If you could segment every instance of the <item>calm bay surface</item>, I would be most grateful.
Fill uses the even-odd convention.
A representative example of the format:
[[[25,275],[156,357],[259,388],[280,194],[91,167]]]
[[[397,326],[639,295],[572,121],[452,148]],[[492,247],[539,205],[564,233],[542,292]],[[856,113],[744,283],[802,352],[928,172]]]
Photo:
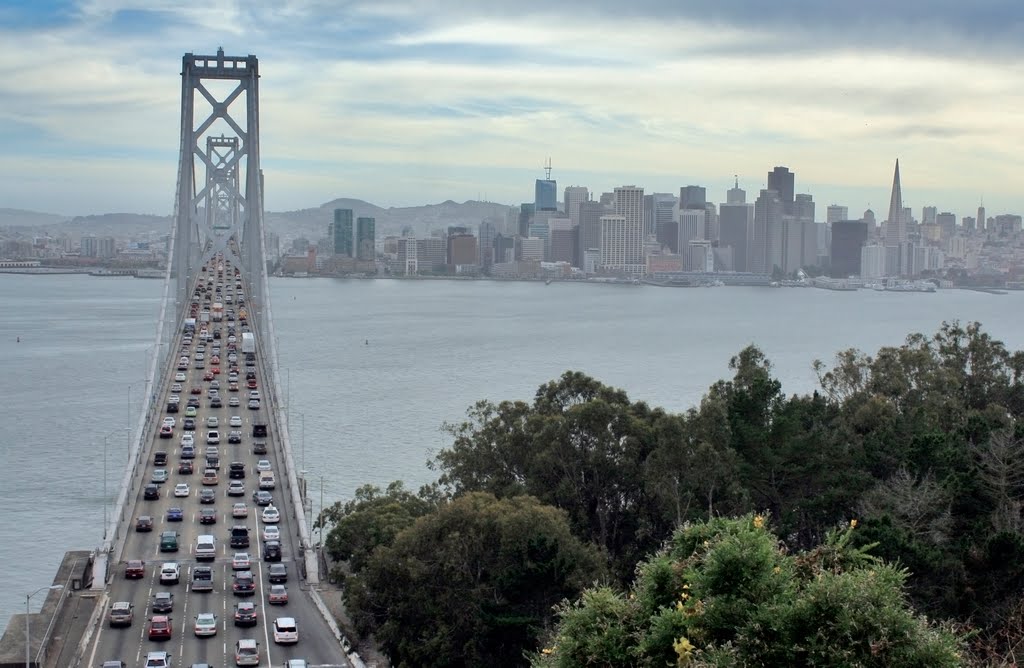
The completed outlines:
[[[573,368],[627,391],[631,398],[679,412],[697,404],[709,385],[729,375],[728,360],[746,345],[755,342],[767,355],[787,394],[814,389],[813,359],[830,362],[837,351],[854,346],[872,354],[883,345],[899,345],[910,332],[935,333],[943,320],[980,321],[988,332],[1014,349],[1024,348],[1024,293],[996,295],[956,290],[930,294],[741,288],[680,289],[598,284],[492,282],[488,281],[272,279],[271,288],[282,375],[289,401],[296,466],[307,469],[316,510],[322,483],[324,504],[350,498],[358,485],[402,479],[412,488],[436,478],[424,463],[449,442],[441,423],[460,421],[475,400],[531,399],[538,386]],[[0,440],[0,583],[0,626],[23,607],[25,594],[50,583],[65,550],[94,548],[101,540],[103,511],[103,449],[107,435],[108,497],[112,501],[123,472],[129,411],[137,417],[141,391],[129,397],[129,385],[141,387],[146,360],[155,340],[162,281],[120,278],[0,275],[0,397],[4,407]]]

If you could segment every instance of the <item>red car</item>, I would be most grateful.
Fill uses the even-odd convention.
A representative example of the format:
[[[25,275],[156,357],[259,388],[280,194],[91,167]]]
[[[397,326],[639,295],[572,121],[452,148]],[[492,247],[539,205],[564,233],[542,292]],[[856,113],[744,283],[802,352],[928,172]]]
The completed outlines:
[[[256,379],[249,379],[247,382],[247,388],[250,389],[257,389],[257,383]]]
[[[173,428],[169,425],[165,424],[160,427],[159,438],[173,438]]]
[[[145,574],[145,563],[141,560],[130,560],[126,563],[125,574],[126,579],[144,578]]]
[[[148,636],[149,640],[166,639],[170,640],[172,636],[171,621],[169,617],[165,615],[154,615],[150,620],[148,631]]]
[[[178,474],[189,474],[193,473],[193,464],[191,460],[185,460],[180,462],[178,469]]]
[[[212,367],[211,372],[215,375],[219,375],[221,371],[220,367]]]
[[[203,392],[201,386],[193,386],[190,390],[190,394],[195,395],[199,395]]]

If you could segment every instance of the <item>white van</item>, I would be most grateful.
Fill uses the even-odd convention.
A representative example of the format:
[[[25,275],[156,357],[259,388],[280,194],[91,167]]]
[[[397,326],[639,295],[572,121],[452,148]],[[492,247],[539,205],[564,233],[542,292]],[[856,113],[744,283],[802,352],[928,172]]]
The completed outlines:
[[[271,471],[260,471],[258,488],[261,490],[274,490],[276,485],[274,473]]]
[[[260,662],[259,649],[259,645],[255,639],[241,639],[236,642],[235,651],[235,658],[236,666],[259,666]]]
[[[217,551],[215,537],[207,534],[198,536],[196,545],[195,554],[197,561],[211,561],[215,559]]]

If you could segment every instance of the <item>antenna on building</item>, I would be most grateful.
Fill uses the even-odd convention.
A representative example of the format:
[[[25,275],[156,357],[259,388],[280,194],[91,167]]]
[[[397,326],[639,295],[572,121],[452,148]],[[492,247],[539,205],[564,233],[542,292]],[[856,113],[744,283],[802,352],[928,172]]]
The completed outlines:
[[[546,160],[544,168],[546,175],[546,180],[550,180],[551,172],[552,168],[551,163],[551,159],[549,156]]]
[[[734,186],[737,190],[738,188],[738,175],[734,174],[735,183]]]

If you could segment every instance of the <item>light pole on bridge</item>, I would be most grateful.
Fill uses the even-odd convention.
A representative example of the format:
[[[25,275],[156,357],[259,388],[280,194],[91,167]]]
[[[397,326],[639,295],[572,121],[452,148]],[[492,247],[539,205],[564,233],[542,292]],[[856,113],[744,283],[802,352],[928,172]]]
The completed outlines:
[[[103,436],[103,491],[104,509],[103,532],[103,540],[106,542],[109,522],[109,509],[108,511],[109,500],[107,487],[108,441],[109,437],[120,430],[116,429]],[[131,427],[125,428],[128,433],[130,439]]]
[[[29,594],[26,594],[25,627],[25,664],[26,668],[31,668],[31,652],[30,629],[30,619],[31,615],[30,606],[30,600],[37,594],[45,590],[50,590],[63,589],[64,585],[60,584],[54,584],[56,585],[44,586]]]

